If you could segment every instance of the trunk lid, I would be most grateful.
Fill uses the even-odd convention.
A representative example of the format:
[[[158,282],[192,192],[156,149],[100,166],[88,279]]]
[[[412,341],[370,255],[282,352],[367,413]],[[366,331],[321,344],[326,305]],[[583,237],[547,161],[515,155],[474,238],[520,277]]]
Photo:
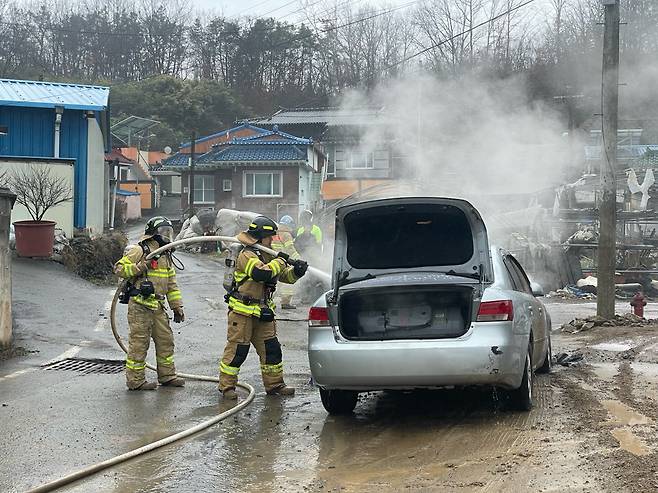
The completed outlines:
[[[472,279],[482,287],[493,282],[493,269],[490,254],[486,227],[479,213],[469,202],[460,199],[423,197],[405,197],[364,202],[341,207],[336,211],[336,227],[332,286],[336,295],[341,286],[387,274],[415,272],[431,272]]]

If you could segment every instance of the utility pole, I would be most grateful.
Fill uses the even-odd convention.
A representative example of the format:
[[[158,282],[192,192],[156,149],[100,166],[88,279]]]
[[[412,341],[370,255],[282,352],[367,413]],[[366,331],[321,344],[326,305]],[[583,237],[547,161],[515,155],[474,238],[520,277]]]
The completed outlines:
[[[195,150],[196,132],[193,131],[191,138],[190,158],[189,165],[190,163],[189,186],[189,197],[188,201],[189,217],[191,217],[195,214],[194,203],[194,189],[195,167]]]
[[[620,9],[619,0],[601,0],[605,9],[603,52],[602,101],[602,143],[601,164],[601,181],[602,193],[599,209],[600,228],[599,233],[598,260],[597,315],[608,319],[612,318],[615,313],[615,275],[616,253],[616,187],[615,174],[617,158],[619,57],[619,39]]]

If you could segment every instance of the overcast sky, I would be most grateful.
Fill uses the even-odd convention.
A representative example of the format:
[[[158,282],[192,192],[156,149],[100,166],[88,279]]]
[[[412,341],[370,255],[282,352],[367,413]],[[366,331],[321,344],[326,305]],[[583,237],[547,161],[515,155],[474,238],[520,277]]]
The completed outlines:
[[[242,15],[282,17],[286,20],[294,21],[299,19],[298,12],[302,5],[314,6],[322,10],[323,5],[332,5],[334,1],[302,0],[191,0],[192,4],[201,9],[212,9],[220,11],[229,16]],[[386,6],[390,5],[395,6],[410,3],[411,0],[351,0],[354,5],[369,3],[373,5],[377,5]]]

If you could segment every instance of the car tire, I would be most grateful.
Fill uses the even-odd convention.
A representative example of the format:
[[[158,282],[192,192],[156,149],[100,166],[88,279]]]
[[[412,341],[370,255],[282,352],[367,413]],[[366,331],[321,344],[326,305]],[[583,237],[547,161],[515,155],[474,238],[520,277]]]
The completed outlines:
[[[530,411],[532,407],[532,399],[533,395],[532,391],[533,375],[530,349],[526,354],[523,376],[521,384],[519,388],[509,391],[509,401],[512,409],[520,411]]]
[[[549,333],[548,339],[548,343],[546,352],[543,364],[536,370],[536,373],[547,374],[551,372],[552,366],[552,346],[551,339]]]
[[[341,390],[328,390],[319,388],[322,404],[327,412],[332,415],[346,415],[352,413],[358,401],[358,392]]]

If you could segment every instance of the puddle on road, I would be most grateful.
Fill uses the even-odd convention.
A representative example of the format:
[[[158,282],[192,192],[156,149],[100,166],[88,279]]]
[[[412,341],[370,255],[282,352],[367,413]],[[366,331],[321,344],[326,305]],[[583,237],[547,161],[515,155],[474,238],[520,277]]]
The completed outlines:
[[[622,426],[631,426],[651,424],[652,420],[619,401],[615,400],[605,400],[600,401],[613,418],[605,424],[608,424]]]
[[[603,400],[601,402],[611,416],[610,420],[604,423],[606,425],[618,426],[609,431],[618,442],[620,448],[638,456],[649,455],[651,450],[644,441],[633,433],[632,427],[642,425],[647,425],[652,424],[652,420],[648,417],[636,411],[622,402],[615,400]]]
[[[651,451],[647,445],[638,437],[634,434],[630,428],[616,428],[610,432],[618,441],[621,448],[635,455],[640,456],[650,455]]]
[[[612,381],[616,377],[619,372],[619,367],[617,363],[592,363],[592,369],[595,375],[602,380],[607,381]]]
[[[622,342],[610,342],[600,343],[595,345],[589,346],[593,349],[603,351],[617,352],[621,352],[628,351],[634,347],[629,342],[624,341]]]

